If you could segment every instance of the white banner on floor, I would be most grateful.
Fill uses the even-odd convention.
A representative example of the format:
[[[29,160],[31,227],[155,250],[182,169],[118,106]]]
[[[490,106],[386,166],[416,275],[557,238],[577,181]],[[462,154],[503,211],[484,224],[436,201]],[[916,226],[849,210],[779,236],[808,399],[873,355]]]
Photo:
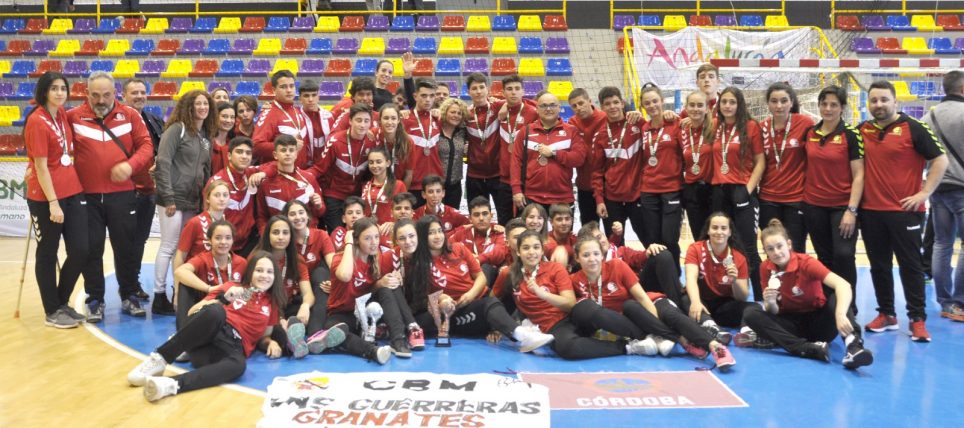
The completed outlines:
[[[298,427],[305,426],[350,427],[412,426],[425,427],[509,427],[546,428],[550,426],[550,413],[548,389],[541,385],[530,384],[513,378],[490,374],[454,375],[447,374],[398,372],[334,373],[313,372],[275,378],[268,388],[259,427]]]
[[[784,31],[759,32],[687,27],[678,31],[659,36],[640,29],[632,29],[633,54],[640,85],[651,82],[665,90],[692,90],[696,88],[695,71],[699,65],[709,62],[711,58],[743,58],[747,59],[812,58],[815,54],[810,48],[820,48],[819,37],[815,31],[809,28],[796,29]],[[732,84],[744,88],[760,89],[777,80],[784,81],[789,79],[794,87],[792,79],[807,78],[802,74],[754,73],[735,70],[725,70],[721,73],[725,86]]]

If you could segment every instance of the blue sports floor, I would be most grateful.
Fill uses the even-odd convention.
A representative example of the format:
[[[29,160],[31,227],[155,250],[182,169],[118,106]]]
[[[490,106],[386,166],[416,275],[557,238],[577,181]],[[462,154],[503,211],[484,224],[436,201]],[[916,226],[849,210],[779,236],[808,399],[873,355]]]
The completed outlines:
[[[552,427],[584,427],[596,424],[609,427],[666,426],[833,427],[958,427],[964,419],[964,400],[961,393],[964,380],[964,324],[940,318],[932,287],[928,284],[928,328],[934,339],[928,344],[911,342],[906,332],[907,320],[901,309],[904,304],[899,284],[896,289],[900,331],[865,335],[866,346],[874,352],[875,363],[858,371],[847,371],[839,364],[845,350],[839,338],[831,346],[831,364],[787,356],[782,350],[750,350],[731,348],[737,363],[731,373],[713,373],[750,406],[742,408],[693,409],[597,410],[552,411]],[[678,346],[672,358],[628,356],[573,362],[545,354],[521,354],[508,344],[489,345],[483,339],[455,339],[451,348],[434,348],[434,339],[428,339],[425,352],[416,352],[409,360],[393,358],[385,367],[346,355],[309,356],[302,360],[270,360],[260,353],[254,354],[238,384],[263,391],[274,377],[315,370],[337,372],[368,371],[427,371],[452,374],[531,372],[620,372],[683,371],[712,366],[711,360],[702,361],[686,356]],[[109,297],[104,322],[98,326],[111,337],[141,353],[148,354],[174,331],[174,317],[152,317],[150,312],[145,320],[121,315],[116,294]],[[858,291],[859,323],[866,324],[875,315],[869,269],[863,266],[859,271]],[[147,290],[151,290],[152,264],[143,264],[141,276]],[[116,280],[108,278],[108,290],[115,290]]]

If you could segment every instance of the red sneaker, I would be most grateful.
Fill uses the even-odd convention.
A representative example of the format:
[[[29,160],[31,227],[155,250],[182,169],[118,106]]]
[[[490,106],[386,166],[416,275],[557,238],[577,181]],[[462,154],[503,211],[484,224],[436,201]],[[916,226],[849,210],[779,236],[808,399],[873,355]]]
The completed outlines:
[[[723,372],[728,372],[732,366],[736,364],[735,360],[724,345],[720,345],[713,352],[716,363],[716,367]]]
[[[696,346],[689,342],[686,342],[682,344],[685,351],[691,355],[699,359],[705,359],[708,355],[708,351],[700,347]]]
[[[865,326],[865,330],[873,332],[883,332],[889,330],[898,330],[898,323],[896,317],[884,314],[885,313],[879,313],[877,317]]]
[[[913,320],[910,324],[910,331],[911,339],[916,342],[931,342],[931,337],[929,333],[926,328],[924,320],[919,319],[917,320]]]
[[[413,328],[409,330],[408,341],[409,345],[412,350],[421,351],[425,349],[424,334],[422,328]]]

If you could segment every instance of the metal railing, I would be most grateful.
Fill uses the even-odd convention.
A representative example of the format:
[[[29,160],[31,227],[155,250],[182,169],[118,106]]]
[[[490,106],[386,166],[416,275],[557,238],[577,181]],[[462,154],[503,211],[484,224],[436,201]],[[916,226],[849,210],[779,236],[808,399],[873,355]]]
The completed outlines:
[[[736,7],[728,8],[706,8],[702,7],[702,0],[696,0],[695,7],[689,8],[615,8],[615,0],[610,0],[609,28],[613,27],[615,14],[620,13],[642,13],[646,12],[651,13],[694,13],[698,15],[705,13],[768,13],[777,12],[781,15],[786,15],[786,7],[785,0],[779,0],[780,8],[740,8]]]

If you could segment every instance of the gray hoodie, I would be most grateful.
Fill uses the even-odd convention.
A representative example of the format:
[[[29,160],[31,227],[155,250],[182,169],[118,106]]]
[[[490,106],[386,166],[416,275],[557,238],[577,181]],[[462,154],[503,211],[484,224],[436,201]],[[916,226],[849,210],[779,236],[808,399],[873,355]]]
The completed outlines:
[[[959,158],[964,159],[964,97],[957,95],[948,95],[929,113],[925,115],[922,119],[934,132],[941,144],[945,146],[948,155],[949,165],[936,192],[944,192],[954,190],[964,190],[964,167],[954,155],[955,152]],[[941,132],[934,125],[934,119],[935,115]]]
[[[186,130],[180,122],[171,125],[162,135],[157,157],[155,174],[157,205],[162,207],[174,204],[178,210],[199,212],[202,205],[201,194],[204,186],[210,174],[212,146],[209,139]]]

